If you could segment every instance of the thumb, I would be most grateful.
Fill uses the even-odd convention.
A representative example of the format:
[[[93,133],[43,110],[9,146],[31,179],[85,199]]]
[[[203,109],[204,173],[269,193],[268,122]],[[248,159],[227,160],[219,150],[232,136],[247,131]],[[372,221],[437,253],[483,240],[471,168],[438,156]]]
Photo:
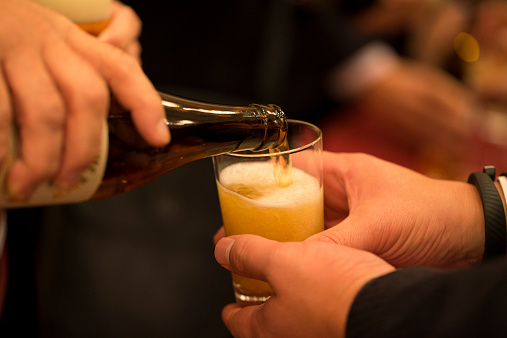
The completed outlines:
[[[267,281],[267,275],[266,267],[269,266],[268,262],[273,256],[273,250],[278,242],[269,240],[259,236],[251,235],[239,235],[220,239],[217,243],[215,249],[215,257],[218,263],[232,272],[242,276]]]

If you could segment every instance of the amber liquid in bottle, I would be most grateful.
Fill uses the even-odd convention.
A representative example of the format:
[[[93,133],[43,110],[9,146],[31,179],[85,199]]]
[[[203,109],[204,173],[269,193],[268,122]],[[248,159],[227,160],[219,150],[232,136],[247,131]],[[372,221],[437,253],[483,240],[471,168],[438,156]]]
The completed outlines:
[[[108,197],[128,191],[147,183],[176,168],[197,160],[229,152],[244,150],[262,150],[279,147],[285,141],[287,126],[285,116],[279,107],[272,105],[262,105],[236,106],[207,103],[160,93],[166,114],[166,123],[171,133],[171,141],[167,146],[158,148],[148,145],[138,133],[129,114],[116,103],[112,103],[107,121],[109,137],[104,136],[104,150],[99,159],[86,170],[79,184],[69,189],[62,190],[52,186],[50,182],[43,183],[28,201],[11,201],[4,187],[0,189],[0,208],[9,208],[71,203]],[[8,166],[3,166],[0,174],[3,184]],[[13,157],[17,153],[17,146],[10,150]]]
[[[162,100],[166,113],[166,121],[171,133],[171,141],[166,147],[158,148],[147,145],[137,132],[128,113],[113,105],[108,119],[109,131],[109,153],[105,173],[101,184],[92,199],[103,198],[131,190],[185,164],[201,159],[224,153],[240,150],[263,150],[280,146],[285,140],[287,126],[285,117],[280,108],[274,105],[229,106],[201,102],[161,93]]]

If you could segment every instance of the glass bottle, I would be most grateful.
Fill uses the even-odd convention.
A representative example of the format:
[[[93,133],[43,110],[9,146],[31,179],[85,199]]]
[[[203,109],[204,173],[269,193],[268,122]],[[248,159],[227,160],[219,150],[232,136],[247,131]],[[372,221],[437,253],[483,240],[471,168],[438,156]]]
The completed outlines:
[[[287,124],[283,111],[275,105],[266,105],[252,104],[248,106],[235,106],[201,102],[160,92],[166,115],[166,122],[171,134],[171,142],[165,147],[154,147],[147,144],[138,133],[129,114],[113,101],[107,121],[108,137],[103,137],[103,150],[98,158],[83,174],[80,183],[75,187],[65,190],[56,188],[48,182],[40,186],[28,201],[13,201],[8,198],[5,187],[0,190],[0,208],[25,207],[39,205],[63,204],[109,197],[128,191],[147,183],[174,169],[191,162],[213,156],[234,151],[251,150],[259,151],[280,146],[285,140]],[[3,183],[6,177],[0,177]]]

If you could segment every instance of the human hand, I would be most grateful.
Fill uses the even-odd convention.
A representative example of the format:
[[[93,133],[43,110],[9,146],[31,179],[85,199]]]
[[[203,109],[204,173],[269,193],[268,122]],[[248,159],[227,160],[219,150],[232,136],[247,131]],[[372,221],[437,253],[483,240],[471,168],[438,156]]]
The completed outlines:
[[[278,242],[252,235],[242,235],[223,238],[216,245],[215,256],[218,262],[230,271],[240,275],[269,282],[275,294],[263,304],[241,308],[238,304],[229,304],[223,309],[222,316],[224,323],[235,337],[331,337],[344,337],[345,327],[349,310],[358,292],[369,280],[393,271],[393,267],[370,253],[334,244],[314,241],[292,242]]]
[[[373,115],[377,119],[381,119],[384,127],[388,129],[392,135],[397,135],[400,141],[414,149],[420,149],[425,147],[436,148],[443,153],[442,158],[451,158],[464,153],[464,146],[470,138],[474,129],[477,125],[475,109],[476,105],[473,94],[460,83],[436,68],[420,63],[406,61],[395,67],[392,73],[375,86],[365,92],[356,100],[360,109]]]
[[[420,265],[440,267],[452,267],[465,266],[481,260],[484,248],[484,217],[480,197],[475,187],[464,182],[448,181],[433,179],[397,165],[363,154],[343,154],[323,152],[325,221],[327,230],[313,236],[309,240],[328,241],[372,252],[397,267]]]
[[[164,122],[164,114],[158,93],[142,71],[137,61],[119,49],[84,32],[63,16],[30,1],[24,0],[0,0],[0,105],[0,164],[4,163],[8,150],[8,131],[14,120],[18,123],[20,138],[20,154],[9,170],[7,184],[10,196],[17,199],[27,199],[40,182],[51,180],[54,184],[65,187],[74,185],[79,179],[80,175],[98,155],[102,130],[109,103],[109,88],[115,97],[127,110],[131,111],[135,125],[147,142],[155,146],[161,146],[169,142],[169,134]]]
[[[105,30],[99,34],[98,38],[103,41],[111,44],[121,49],[130,55],[134,57],[140,62],[141,46],[138,40],[141,32],[142,22],[134,10],[130,7],[118,1],[113,1],[111,7],[111,14],[109,23]]]

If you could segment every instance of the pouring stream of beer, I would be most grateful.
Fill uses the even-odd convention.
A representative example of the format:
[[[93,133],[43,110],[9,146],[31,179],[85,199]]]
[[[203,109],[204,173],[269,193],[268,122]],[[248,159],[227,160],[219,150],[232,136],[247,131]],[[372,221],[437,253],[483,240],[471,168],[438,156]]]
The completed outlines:
[[[276,184],[280,187],[286,187],[292,184],[292,164],[290,154],[286,153],[281,155],[272,155],[273,163],[274,175]],[[286,139],[283,144],[279,148],[269,149],[270,154],[276,154],[276,153],[285,151],[289,149],[288,141]]]

